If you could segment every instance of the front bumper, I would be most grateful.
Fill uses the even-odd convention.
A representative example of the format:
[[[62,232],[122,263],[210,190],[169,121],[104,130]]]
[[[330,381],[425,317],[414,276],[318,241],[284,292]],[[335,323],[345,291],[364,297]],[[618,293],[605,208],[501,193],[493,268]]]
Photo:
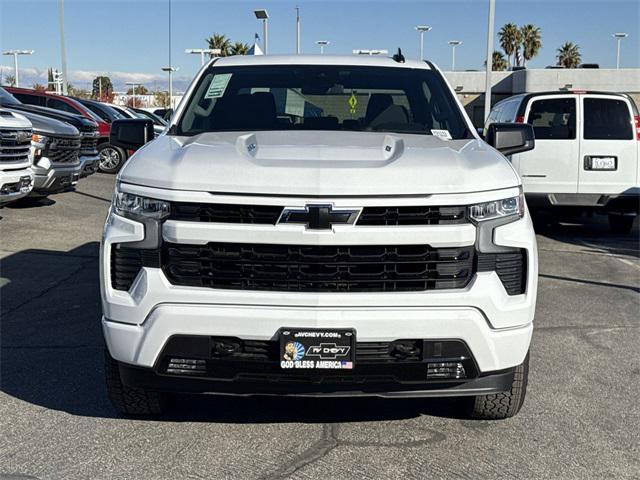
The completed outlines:
[[[34,182],[34,176],[32,171],[29,167],[24,169],[8,171],[0,171],[0,206],[27,196],[32,190]]]
[[[52,164],[45,158],[48,161],[43,163],[42,158],[34,168],[35,175],[33,193],[53,193],[65,190],[76,185],[81,175],[83,166],[80,162],[72,165],[60,164]]]
[[[94,155],[80,156],[81,169],[80,170],[80,178],[84,178],[89,176],[97,172],[99,164],[100,157],[96,154]]]

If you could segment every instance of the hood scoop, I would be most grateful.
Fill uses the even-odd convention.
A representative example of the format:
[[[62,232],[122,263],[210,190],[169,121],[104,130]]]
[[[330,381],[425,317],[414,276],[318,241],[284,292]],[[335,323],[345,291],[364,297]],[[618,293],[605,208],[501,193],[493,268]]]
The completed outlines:
[[[319,163],[326,168],[382,167],[391,163],[401,157],[405,149],[403,138],[392,135],[385,135],[381,144],[379,139],[374,143],[370,142],[359,145],[332,143],[312,143],[318,139],[318,133],[298,136],[295,141],[290,137],[287,142],[270,143],[266,141],[260,141],[260,134],[252,133],[237,137],[235,148],[238,153],[253,163],[260,166],[301,167],[309,166],[317,168]],[[327,136],[331,132],[322,132]]]

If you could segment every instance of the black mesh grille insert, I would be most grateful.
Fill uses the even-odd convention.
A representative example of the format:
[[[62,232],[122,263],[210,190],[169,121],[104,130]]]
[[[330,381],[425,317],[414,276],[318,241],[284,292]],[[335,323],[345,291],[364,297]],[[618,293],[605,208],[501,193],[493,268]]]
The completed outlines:
[[[170,219],[177,220],[203,222],[237,223],[254,224],[270,224],[275,225],[284,207],[278,206],[248,205],[232,204],[183,203],[173,203],[171,207],[171,214]]]
[[[526,287],[526,251],[522,249],[513,252],[499,253],[480,253],[477,257],[477,272],[496,271],[508,294],[511,295],[516,295],[525,293]]]
[[[125,291],[129,290],[139,271],[144,266],[160,268],[160,254],[159,250],[140,249],[125,247],[116,244],[112,247],[111,254],[111,276],[112,288]]]
[[[392,246],[323,246],[212,243],[205,245],[163,244],[162,268],[169,281],[175,285],[246,290],[302,291],[328,292],[385,291],[417,291],[462,288],[468,284],[474,273],[474,247],[467,247],[435,249],[424,245]]]
[[[170,219],[174,220],[204,222],[256,224],[276,224],[285,206],[197,203],[173,203]],[[364,207],[356,225],[367,226],[435,225],[467,223],[466,208],[461,206],[402,206],[398,207]]]
[[[391,226],[414,225],[424,225],[459,224],[467,222],[465,207],[456,206],[452,207],[424,206],[417,206],[413,207],[365,207],[356,225],[373,226],[387,225]]]

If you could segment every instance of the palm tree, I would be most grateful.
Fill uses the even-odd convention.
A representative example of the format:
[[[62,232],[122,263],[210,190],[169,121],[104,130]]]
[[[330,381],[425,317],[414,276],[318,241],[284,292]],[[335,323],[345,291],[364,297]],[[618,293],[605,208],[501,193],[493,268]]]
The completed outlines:
[[[492,71],[502,71],[506,70],[508,66],[507,62],[502,53],[498,51],[494,51],[492,55]]]
[[[206,39],[209,49],[220,49],[220,56],[228,56],[230,53],[231,44],[229,39],[223,34],[214,33],[213,35]]]
[[[531,24],[527,24],[522,27],[521,31],[521,35],[523,47],[524,66],[526,67],[526,62],[536,56],[542,46],[541,37],[541,29]]]
[[[521,42],[521,33],[517,26],[513,23],[506,23],[501,29],[498,34],[501,46],[508,58],[508,64],[510,68],[512,65],[511,56],[515,53]]]
[[[247,44],[242,42],[235,42],[230,48],[230,55],[246,55],[248,52],[250,48],[251,47]]]
[[[575,44],[572,42],[566,41],[561,47],[557,49],[557,64],[566,68],[576,68],[580,64],[581,60],[581,55],[579,49],[579,45]]]

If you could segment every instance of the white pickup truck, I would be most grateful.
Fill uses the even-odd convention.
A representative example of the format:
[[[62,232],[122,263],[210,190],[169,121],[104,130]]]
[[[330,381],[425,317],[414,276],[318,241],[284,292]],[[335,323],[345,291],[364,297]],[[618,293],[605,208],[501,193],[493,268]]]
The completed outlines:
[[[34,176],[31,169],[32,159],[31,155],[32,125],[24,116],[0,108],[0,206],[27,196],[33,188]]]
[[[470,415],[482,418],[505,418],[516,414],[524,401],[537,288],[537,254],[535,237],[518,176],[505,156],[535,147],[530,125],[492,125],[485,141],[479,137],[441,72],[432,64],[395,58],[300,56],[229,57],[211,60],[197,75],[164,133],[154,140],[152,123],[144,119],[114,121],[111,142],[129,150],[141,147],[120,172],[101,247],[101,286],[108,394],[117,411],[127,414],[161,413],[171,392],[259,395],[423,397],[467,396]]]

